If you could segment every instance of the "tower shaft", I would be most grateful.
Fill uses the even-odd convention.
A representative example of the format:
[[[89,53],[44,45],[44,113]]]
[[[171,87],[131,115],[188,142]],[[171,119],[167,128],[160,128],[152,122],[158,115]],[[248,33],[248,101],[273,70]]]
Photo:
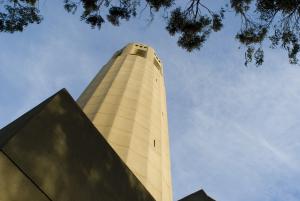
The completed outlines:
[[[116,52],[110,60],[100,71],[80,96],[77,102],[89,118],[121,158],[157,201],[172,201],[172,195],[168,127],[165,87],[163,73],[163,66],[152,48],[141,44],[133,43],[128,45],[121,50]]]

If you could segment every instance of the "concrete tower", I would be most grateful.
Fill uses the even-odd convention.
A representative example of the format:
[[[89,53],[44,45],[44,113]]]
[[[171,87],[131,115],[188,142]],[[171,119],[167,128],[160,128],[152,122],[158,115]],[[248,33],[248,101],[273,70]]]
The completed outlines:
[[[163,65],[153,49],[151,47],[137,43],[132,43],[115,53],[108,63],[99,72],[81,95],[77,101],[85,113],[121,158],[138,178],[157,201],[172,201],[172,192],[168,130],[165,87],[163,73]]]

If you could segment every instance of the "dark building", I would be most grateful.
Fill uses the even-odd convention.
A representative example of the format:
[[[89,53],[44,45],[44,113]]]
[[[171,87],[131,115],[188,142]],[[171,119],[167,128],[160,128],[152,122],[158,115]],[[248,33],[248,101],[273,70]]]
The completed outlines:
[[[122,161],[82,111],[66,90],[62,90],[46,100],[4,128],[0,132],[0,179],[0,201],[45,201],[49,200],[54,201],[105,201],[144,200],[155,201],[149,193],[141,183]]]
[[[181,199],[178,201],[215,201],[215,200],[209,197],[203,190],[200,190],[196,192]]]

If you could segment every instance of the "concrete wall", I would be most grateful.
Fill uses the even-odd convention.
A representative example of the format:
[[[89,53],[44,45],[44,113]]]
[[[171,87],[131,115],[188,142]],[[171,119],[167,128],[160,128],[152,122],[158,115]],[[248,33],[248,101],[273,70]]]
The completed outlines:
[[[28,177],[11,161],[10,160],[1,150],[0,152],[0,201],[50,201],[45,195],[42,191],[40,191]]]
[[[66,91],[62,91],[44,103],[38,111],[33,114],[29,118],[25,115],[11,125],[5,128],[0,131],[0,137],[5,136],[6,141],[0,145],[1,150],[18,168],[17,170],[3,155],[0,155],[0,168],[1,172],[0,185],[0,201],[21,201],[29,200],[40,201],[48,200],[26,179],[29,178],[47,196],[54,201],[122,201],[126,200],[139,201],[152,201],[154,200],[141,183],[114,151],[73,100]],[[24,178],[18,169],[28,177]],[[2,171],[7,174],[2,176]],[[19,125],[18,122],[24,122]]]
[[[121,50],[116,52],[109,62],[102,68],[79,98],[77,102],[83,110],[109,143],[157,201],[172,201],[172,187],[170,167],[170,160],[166,98],[163,71],[163,65],[152,48],[143,44],[131,43]]]

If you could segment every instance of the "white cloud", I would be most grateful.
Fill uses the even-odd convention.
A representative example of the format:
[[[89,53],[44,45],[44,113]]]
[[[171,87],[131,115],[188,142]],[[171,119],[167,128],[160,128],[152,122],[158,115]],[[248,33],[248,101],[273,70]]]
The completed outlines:
[[[171,83],[171,95],[169,92],[169,99],[176,98],[176,92],[182,96],[179,102],[171,101],[171,108],[175,111],[182,110],[180,115],[185,111],[184,118],[169,110],[172,144],[173,174],[177,181],[174,185],[177,199],[201,187],[218,200],[275,200],[274,195],[281,198],[287,197],[291,200],[297,200],[293,192],[300,189],[295,186],[300,176],[300,158],[297,154],[300,150],[298,131],[300,126],[296,126],[299,121],[300,111],[298,104],[300,100],[300,94],[299,81],[300,71],[284,63],[280,57],[274,57],[272,61],[267,61],[266,66],[260,69],[221,65],[228,63],[236,56],[228,54],[228,60],[213,61],[208,57],[203,61],[190,60],[177,56],[178,60],[173,62],[176,73],[181,75]],[[275,190],[282,187],[288,183],[290,188],[283,190]],[[191,185],[181,185],[187,182]]]

